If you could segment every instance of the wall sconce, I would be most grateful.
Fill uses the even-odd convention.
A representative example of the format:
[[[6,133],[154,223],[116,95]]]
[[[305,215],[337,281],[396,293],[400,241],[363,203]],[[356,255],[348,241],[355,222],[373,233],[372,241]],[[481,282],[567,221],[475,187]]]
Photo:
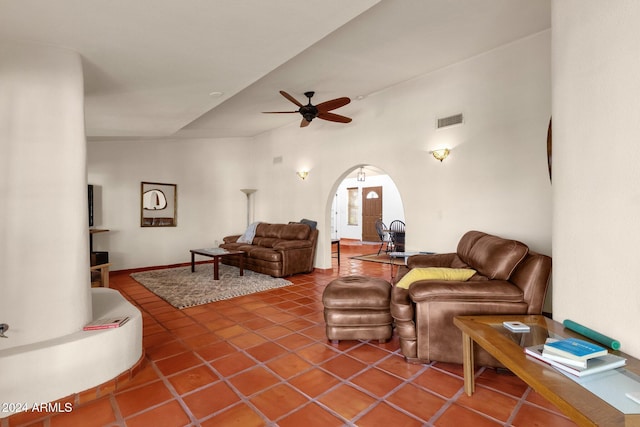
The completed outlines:
[[[431,153],[435,159],[439,160],[441,162],[446,158],[447,158],[450,153],[450,150],[446,148],[442,149],[440,149],[431,151]]]
[[[296,174],[303,180],[305,180],[309,174],[309,172],[307,171],[297,171]]]
[[[364,182],[366,178],[366,175],[363,169],[363,167],[360,167],[360,171],[357,174],[357,181],[360,182]]]

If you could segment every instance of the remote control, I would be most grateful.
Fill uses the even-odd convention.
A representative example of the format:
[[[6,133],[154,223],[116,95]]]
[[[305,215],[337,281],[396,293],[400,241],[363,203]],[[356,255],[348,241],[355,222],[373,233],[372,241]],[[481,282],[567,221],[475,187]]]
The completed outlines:
[[[504,321],[503,324],[505,328],[513,332],[530,332],[530,327],[527,325],[521,322],[517,321]]]

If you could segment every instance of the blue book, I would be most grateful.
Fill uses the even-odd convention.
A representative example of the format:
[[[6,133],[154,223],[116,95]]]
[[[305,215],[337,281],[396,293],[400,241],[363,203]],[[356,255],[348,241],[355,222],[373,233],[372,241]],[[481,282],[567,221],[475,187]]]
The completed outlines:
[[[608,350],[605,348],[587,341],[575,338],[567,338],[561,340],[545,343],[543,349],[543,355],[546,352],[558,355],[567,358],[578,360],[585,360],[597,357],[608,355]]]

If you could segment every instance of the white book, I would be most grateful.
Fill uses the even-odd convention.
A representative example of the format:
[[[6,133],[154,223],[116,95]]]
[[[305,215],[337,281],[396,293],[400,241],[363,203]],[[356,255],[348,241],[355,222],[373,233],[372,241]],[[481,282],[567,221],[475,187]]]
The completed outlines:
[[[553,360],[566,365],[580,369],[584,369],[588,367],[587,360],[577,360],[568,358],[549,352],[548,352],[543,349],[542,354],[543,357]]]
[[[572,367],[548,358],[543,355],[543,350],[544,344],[527,347],[525,349],[525,353],[535,358],[556,368],[564,371],[578,377],[582,377],[624,366],[626,363],[626,359],[622,357],[610,353],[606,355],[593,358],[588,360],[586,368],[580,368]]]

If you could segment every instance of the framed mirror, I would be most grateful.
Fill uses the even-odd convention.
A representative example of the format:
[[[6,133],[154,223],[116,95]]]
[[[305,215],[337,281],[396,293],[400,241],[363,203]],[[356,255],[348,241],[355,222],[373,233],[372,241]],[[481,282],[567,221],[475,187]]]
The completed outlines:
[[[141,182],[141,227],[166,227],[177,226],[177,184],[172,184],[145,182]]]
[[[548,124],[547,143],[547,151],[548,169],[550,180],[551,182],[552,180],[552,120],[550,117],[549,126]]]

